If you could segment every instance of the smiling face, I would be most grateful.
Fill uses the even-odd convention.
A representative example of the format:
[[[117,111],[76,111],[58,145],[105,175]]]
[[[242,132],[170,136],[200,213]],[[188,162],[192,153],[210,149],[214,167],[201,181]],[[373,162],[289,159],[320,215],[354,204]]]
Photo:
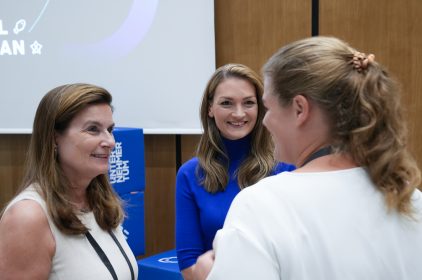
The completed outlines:
[[[106,174],[108,171],[108,161],[110,152],[114,148],[115,142],[112,132],[114,125],[111,107],[107,104],[94,104],[87,107],[77,114],[72,120],[67,128],[61,133],[56,133],[56,141],[58,152],[58,161],[66,176],[71,183],[80,182],[89,183],[92,179],[101,174]]]
[[[224,138],[231,140],[235,140],[240,139],[248,135],[253,129],[257,121],[258,109],[257,98],[254,85],[245,79],[231,77],[226,79],[218,85],[215,91],[213,99],[209,108],[209,117],[214,118],[217,127]]]

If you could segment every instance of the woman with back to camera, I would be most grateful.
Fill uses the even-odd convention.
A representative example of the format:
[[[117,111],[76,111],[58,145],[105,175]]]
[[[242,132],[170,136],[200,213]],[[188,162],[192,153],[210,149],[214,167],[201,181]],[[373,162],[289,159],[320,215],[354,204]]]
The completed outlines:
[[[262,120],[265,112],[261,99],[263,91],[262,83],[258,75],[252,69],[240,64],[227,64],[217,69],[208,82],[202,100],[200,114],[202,125],[204,130],[197,149],[197,156],[183,164],[177,173],[176,188],[176,244],[179,266],[185,279],[190,279],[197,257],[211,248],[216,231],[222,227],[229,207],[234,197],[244,188],[269,175],[294,169],[294,166],[275,162],[272,153],[273,148],[269,132],[262,126]]]
[[[119,227],[124,216],[123,210],[119,199],[113,191],[107,177],[109,155],[115,144],[112,132],[114,126],[111,103],[113,97],[104,89],[90,84],[69,84],[52,89],[41,100],[36,113],[27,158],[26,173],[20,192],[6,207],[2,214],[0,222],[0,279],[137,279],[137,263]]]
[[[292,43],[282,48],[270,58],[264,67],[264,103],[267,109],[264,123],[274,137],[276,159],[296,164],[298,170],[266,178],[242,192],[233,201],[222,230],[217,233],[214,243],[215,262],[207,279],[371,279],[413,279],[422,279],[422,268],[420,261],[422,254],[422,195],[416,188],[420,183],[420,172],[414,160],[407,151],[407,134],[401,110],[397,86],[386,70],[376,61],[374,55],[361,54],[341,40],[328,37],[313,37]],[[205,276],[212,260],[212,252],[199,258],[195,271],[199,274],[197,280]]]

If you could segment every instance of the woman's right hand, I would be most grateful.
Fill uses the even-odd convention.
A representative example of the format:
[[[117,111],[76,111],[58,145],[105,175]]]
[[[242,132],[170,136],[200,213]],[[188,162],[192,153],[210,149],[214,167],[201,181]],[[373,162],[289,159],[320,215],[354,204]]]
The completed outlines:
[[[214,263],[214,261],[215,255],[213,250],[210,250],[198,257],[198,259],[194,267],[193,272],[193,280],[205,280],[210,272]]]

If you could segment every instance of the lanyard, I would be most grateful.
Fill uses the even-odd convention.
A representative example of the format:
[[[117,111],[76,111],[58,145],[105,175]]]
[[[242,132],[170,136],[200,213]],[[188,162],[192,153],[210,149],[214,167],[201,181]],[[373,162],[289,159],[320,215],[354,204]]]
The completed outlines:
[[[325,147],[324,147],[311,154],[304,162],[301,166],[302,167],[311,161],[315,159],[323,156],[328,155],[332,153],[332,149],[331,146],[327,146]]]
[[[89,231],[85,234],[88,240],[102,261],[109,271],[112,276],[114,280],[118,279],[114,269],[108,258],[102,249],[93,237]],[[131,279],[134,280],[134,273],[133,268],[131,264],[127,255],[121,245],[112,231],[108,231],[114,242],[115,242],[125,259],[128,264],[131,274]]]

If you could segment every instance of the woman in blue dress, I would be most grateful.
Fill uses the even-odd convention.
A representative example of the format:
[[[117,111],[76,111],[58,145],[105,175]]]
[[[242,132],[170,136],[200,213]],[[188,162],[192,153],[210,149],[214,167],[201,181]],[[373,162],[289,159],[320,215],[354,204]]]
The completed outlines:
[[[185,279],[190,279],[198,256],[212,248],[212,242],[217,231],[222,228],[227,213],[233,199],[242,189],[255,183],[265,177],[285,171],[293,170],[294,166],[283,163],[278,163],[274,160],[272,138],[262,123],[265,111],[261,98],[263,94],[263,85],[261,79],[252,69],[240,64],[227,64],[217,69],[207,84],[202,100],[200,111],[201,122],[204,130],[197,149],[196,156],[182,165],[178,172],[176,182],[176,243],[177,255],[180,269]]]

